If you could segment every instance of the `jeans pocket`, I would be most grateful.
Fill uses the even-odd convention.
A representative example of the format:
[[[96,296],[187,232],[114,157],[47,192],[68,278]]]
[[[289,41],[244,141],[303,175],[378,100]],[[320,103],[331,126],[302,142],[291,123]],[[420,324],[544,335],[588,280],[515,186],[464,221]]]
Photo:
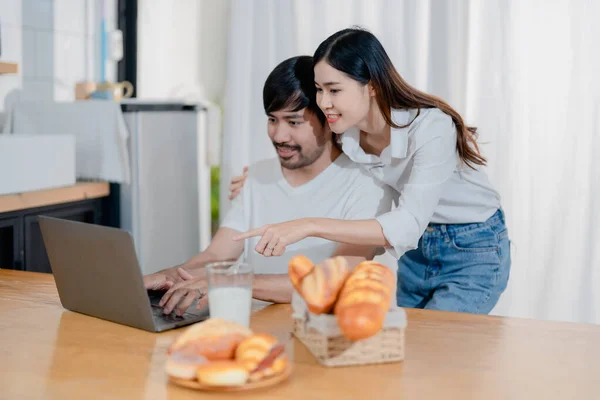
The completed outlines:
[[[499,242],[498,235],[490,227],[484,226],[479,228],[463,232],[454,233],[451,238],[451,246],[458,251],[476,253],[489,252],[497,252],[499,247]]]

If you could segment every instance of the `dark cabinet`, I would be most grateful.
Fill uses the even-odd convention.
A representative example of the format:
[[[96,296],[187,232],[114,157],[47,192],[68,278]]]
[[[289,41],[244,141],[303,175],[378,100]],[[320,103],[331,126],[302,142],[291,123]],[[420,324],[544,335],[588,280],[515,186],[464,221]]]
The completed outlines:
[[[77,202],[17,211],[8,213],[0,214],[0,268],[23,270],[27,271],[52,273],[37,217],[41,215],[95,224],[103,224],[103,199],[92,199]]]
[[[0,268],[13,269],[22,269],[23,262],[22,241],[22,227],[21,218],[17,217],[13,217],[9,218],[0,219]]]

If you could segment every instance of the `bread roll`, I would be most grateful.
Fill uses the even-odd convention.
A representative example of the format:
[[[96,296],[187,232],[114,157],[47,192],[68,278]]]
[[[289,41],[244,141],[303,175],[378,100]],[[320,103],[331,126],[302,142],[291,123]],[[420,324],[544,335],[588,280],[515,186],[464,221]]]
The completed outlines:
[[[305,300],[310,311],[315,314],[321,314],[330,312],[349,273],[349,268],[345,257],[335,257],[326,260],[318,265],[307,275],[301,280],[299,293]]]
[[[365,261],[357,266],[347,279],[339,295],[334,311],[337,317],[339,327],[345,337],[353,341],[367,338],[376,334],[382,327],[394,293],[395,278],[390,269],[378,263],[371,261]]]
[[[176,351],[182,351],[188,354],[193,354],[205,357],[209,360],[222,360],[233,359],[236,348],[241,341],[252,334],[251,330],[237,323],[215,318],[211,318],[207,320],[190,326],[181,336],[179,336],[168,350],[169,354]]]
[[[207,358],[198,355],[181,352],[174,352],[168,356],[166,364],[166,373],[171,377],[180,379],[195,380],[197,376],[196,373],[199,366],[207,362]]]
[[[300,292],[300,284],[303,278],[311,272],[315,267],[311,260],[306,257],[302,255],[297,255],[290,260],[288,264],[288,273],[290,280],[296,291]]]
[[[244,385],[247,381],[250,373],[240,364],[234,361],[227,360],[223,361],[214,361],[198,366],[196,376],[200,383],[212,386],[239,386]]]
[[[244,366],[250,373],[249,381],[255,381],[279,374],[284,371],[287,366],[288,362],[287,358],[284,352],[284,346],[279,344],[276,338],[268,334],[256,334],[245,339],[241,342],[236,350],[235,358],[237,362]]]
[[[277,344],[277,339],[269,334],[262,333],[253,335],[243,340],[238,346],[235,353],[235,359],[247,369],[252,372],[266,356],[270,352],[271,348]]]

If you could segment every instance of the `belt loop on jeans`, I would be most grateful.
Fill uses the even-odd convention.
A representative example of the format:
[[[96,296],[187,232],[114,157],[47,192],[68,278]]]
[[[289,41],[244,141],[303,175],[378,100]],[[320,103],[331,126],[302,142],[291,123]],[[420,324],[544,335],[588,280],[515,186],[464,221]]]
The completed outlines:
[[[445,242],[449,242],[450,240],[450,238],[447,230],[447,226],[446,224],[442,224],[441,226],[440,224],[440,230],[441,230],[444,241]]]
[[[501,222],[504,224],[506,223],[505,219],[505,215],[503,209],[500,207],[496,213],[500,218]]]

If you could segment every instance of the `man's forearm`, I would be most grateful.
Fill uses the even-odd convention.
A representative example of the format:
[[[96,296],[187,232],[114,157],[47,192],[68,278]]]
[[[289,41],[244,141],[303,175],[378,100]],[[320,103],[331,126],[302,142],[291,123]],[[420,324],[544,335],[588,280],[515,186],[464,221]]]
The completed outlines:
[[[223,261],[218,256],[214,254],[209,251],[205,251],[198,254],[182,264],[178,265],[159,271],[159,273],[174,274],[177,268],[182,268],[189,272],[190,274],[194,275],[198,275],[203,269],[206,265],[212,262]]]
[[[207,264],[214,262],[223,261],[227,261],[220,258],[215,254],[209,251],[205,251],[198,254],[190,259],[179,267],[182,267],[192,274],[200,272]]]
[[[253,296],[255,299],[277,303],[290,303],[293,291],[293,288],[289,279],[288,274],[259,274],[254,275],[253,288]]]
[[[232,241],[232,237],[240,233],[230,228],[222,227],[217,231],[210,244],[206,249],[181,265],[184,269],[193,274],[197,274],[202,271],[206,265],[212,262],[225,261],[234,261],[238,259],[242,253],[244,244]]]

